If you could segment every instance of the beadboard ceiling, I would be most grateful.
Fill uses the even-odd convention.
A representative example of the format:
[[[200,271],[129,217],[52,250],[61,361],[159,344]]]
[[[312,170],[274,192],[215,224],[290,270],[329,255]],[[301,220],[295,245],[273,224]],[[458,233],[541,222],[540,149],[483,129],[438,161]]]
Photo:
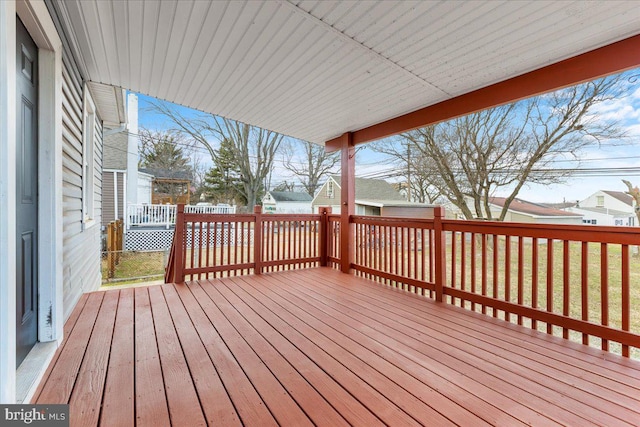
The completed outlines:
[[[72,47],[81,53],[83,73],[93,82],[120,87],[321,144],[347,131],[353,131],[461,95],[640,33],[640,7],[636,1],[363,1],[207,1],[189,0],[137,1],[103,0],[99,1],[55,0],[63,21],[70,27]]]

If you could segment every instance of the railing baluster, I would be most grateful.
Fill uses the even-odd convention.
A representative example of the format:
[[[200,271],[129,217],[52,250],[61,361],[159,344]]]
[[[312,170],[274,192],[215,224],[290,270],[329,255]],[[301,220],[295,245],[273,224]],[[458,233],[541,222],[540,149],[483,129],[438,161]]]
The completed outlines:
[[[481,259],[481,292],[483,296],[487,296],[487,237],[485,234],[481,234],[481,252],[482,250]],[[486,305],[482,303],[481,312],[486,315]]]
[[[498,300],[498,284],[499,276],[498,272],[499,258],[499,236],[494,234],[493,237],[493,260],[492,267],[493,289],[493,298]],[[498,318],[498,311],[496,308],[492,308],[492,314],[494,318]]]
[[[547,239],[547,260],[546,283],[546,308],[547,312],[553,313],[553,272],[554,274],[553,261],[554,258],[553,253],[553,239]],[[553,334],[553,325],[547,321],[546,330],[547,328],[547,334]]]
[[[563,305],[562,312],[564,316],[569,316],[570,310],[570,248],[568,240],[564,240],[563,243]],[[563,327],[563,338],[568,340],[569,336],[569,331],[567,327]]]
[[[601,263],[600,267],[601,275],[601,324],[607,326],[609,325],[609,293],[608,278],[609,274],[608,261],[608,247],[607,243],[601,243]],[[602,339],[601,346],[602,350],[609,351],[609,341],[606,339]]]
[[[621,269],[622,273],[621,278],[621,329],[624,331],[630,331],[630,281],[629,258],[629,247],[627,244],[623,244],[621,250],[621,260],[622,264]],[[622,348],[622,357],[629,357],[630,353],[629,346],[623,343]]]
[[[589,289],[588,280],[588,242],[583,241],[581,245],[581,310],[582,320],[586,322],[589,320],[589,314],[588,293]],[[582,342],[585,346],[589,344],[589,338],[588,334],[584,333],[582,335]]]
[[[471,289],[471,293],[476,294],[476,282],[477,278],[476,269],[477,269],[476,264],[476,233],[471,233],[471,243],[470,241],[471,249],[471,264],[470,268],[471,270],[470,285]],[[471,310],[474,311],[476,310],[475,302],[471,302]]]
[[[454,231],[450,233],[451,239],[451,277],[451,283],[450,285],[452,288],[456,288],[457,280],[456,280],[458,272],[456,268],[457,262],[456,264],[457,252],[457,232]]]
[[[461,259],[460,264],[460,286],[461,290],[466,291],[466,233],[461,231],[460,236],[461,240],[460,249],[460,255]],[[466,302],[460,297],[459,303],[460,307],[464,307]]]
[[[519,235],[518,240],[518,275],[517,301],[518,305],[523,305],[523,291],[524,273],[523,269],[524,263],[524,254],[523,237]],[[518,324],[522,326],[522,315],[518,314],[517,319]]]
[[[505,238],[505,274],[504,272],[505,279],[504,300],[511,303],[511,236],[507,235]],[[511,313],[505,310],[504,315],[504,320],[511,321]]]
[[[532,296],[531,294],[532,308],[538,309],[538,239],[534,237],[532,240],[532,279],[531,288]],[[532,319],[531,329],[537,330],[537,319]]]

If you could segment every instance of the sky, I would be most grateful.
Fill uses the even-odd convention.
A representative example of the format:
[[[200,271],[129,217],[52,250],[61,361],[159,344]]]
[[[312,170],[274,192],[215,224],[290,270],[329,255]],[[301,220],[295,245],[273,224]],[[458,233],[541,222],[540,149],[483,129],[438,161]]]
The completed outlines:
[[[581,168],[600,169],[605,168],[614,170],[603,171],[579,172],[565,183],[546,186],[527,183],[518,194],[518,198],[533,202],[556,202],[582,200],[599,190],[625,191],[626,187],[621,180],[627,179],[636,185],[640,185],[640,68],[631,72],[626,80],[627,89],[623,97],[601,104],[593,113],[604,119],[617,119],[627,134],[627,138],[620,142],[603,144],[599,147],[593,147],[583,151]],[[364,177],[383,177],[394,172],[394,167],[380,154],[365,145],[358,153],[356,159],[356,175]],[[161,114],[153,112],[149,104],[154,98],[139,94],[139,126],[154,130],[166,130],[172,127]],[[282,167],[284,156],[277,156],[272,181],[272,187],[284,181],[295,182],[296,178]],[[195,117],[203,113],[184,107],[175,106],[185,117]],[[193,155],[200,156],[200,162],[205,165],[212,164],[205,149],[196,151]],[[494,196],[506,196],[510,192],[506,190],[498,190]],[[632,171],[616,171],[620,168],[633,168]],[[558,167],[571,164],[559,162]],[[399,178],[387,178],[391,183]]]

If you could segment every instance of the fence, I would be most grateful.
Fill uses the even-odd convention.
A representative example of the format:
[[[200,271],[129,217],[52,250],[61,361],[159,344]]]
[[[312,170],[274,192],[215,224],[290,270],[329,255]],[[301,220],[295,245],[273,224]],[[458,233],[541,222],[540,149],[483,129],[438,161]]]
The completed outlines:
[[[108,223],[106,231],[106,275],[109,279],[114,277],[116,266],[120,263],[122,248],[123,250],[123,229],[124,229],[122,220],[118,220]]]
[[[177,205],[147,204],[127,205],[126,224],[127,231],[132,227],[164,227],[167,229],[175,225]],[[186,205],[184,211],[188,213],[211,214],[235,214],[236,210],[235,206],[220,205],[210,206]]]
[[[303,268],[326,264],[326,241],[322,241],[320,235],[326,235],[326,212],[315,215],[302,214],[298,215],[285,214],[263,215],[259,206],[253,214],[229,215],[211,215],[183,212],[181,204],[178,209],[176,227],[165,280],[171,282],[182,283],[186,277],[191,279],[212,278],[224,275],[256,273],[296,268]]]

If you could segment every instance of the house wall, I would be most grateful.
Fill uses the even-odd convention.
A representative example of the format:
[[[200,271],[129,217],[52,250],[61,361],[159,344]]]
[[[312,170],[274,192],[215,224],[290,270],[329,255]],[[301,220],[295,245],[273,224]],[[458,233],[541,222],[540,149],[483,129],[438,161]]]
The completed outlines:
[[[333,208],[332,213],[339,213],[340,201],[340,186],[335,183],[331,177],[321,188],[315,196],[312,202],[313,212],[317,213],[319,207],[330,206]],[[333,183],[333,190],[332,194],[328,194],[327,189],[330,181]]]
[[[595,220],[595,225],[616,226],[635,226],[635,215],[631,214],[624,217],[607,214],[603,212],[594,212],[589,210],[585,210],[574,207],[566,209],[568,211],[583,215],[583,223],[589,224],[593,224]]]
[[[138,185],[137,204],[151,204],[152,198],[152,183],[153,177],[146,174],[138,173]],[[127,204],[132,202],[128,201],[127,200]]]
[[[124,218],[124,205],[125,199],[124,195],[125,191],[125,176],[124,172],[114,171],[104,171],[102,175],[102,225],[105,226],[110,222],[120,218]],[[116,210],[116,192],[117,194],[117,213]],[[117,188],[113,185],[115,181]]]
[[[276,213],[284,213],[307,214],[312,214],[311,202],[277,202]]]
[[[431,207],[398,207],[391,206],[387,207],[381,207],[381,216],[386,217],[418,218],[434,218],[434,209]]]
[[[63,307],[64,318],[67,319],[82,293],[95,290],[100,286],[100,239],[102,176],[102,126],[97,113],[95,116],[94,131],[94,155],[92,172],[94,176],[94,204],[93,223],[83,222],[83,157],[83,84],[75,70],[67,50],[63,54],[63,79],[62,83],[63,95],[62,121],[63,125],[62,151],[63,155]]]

